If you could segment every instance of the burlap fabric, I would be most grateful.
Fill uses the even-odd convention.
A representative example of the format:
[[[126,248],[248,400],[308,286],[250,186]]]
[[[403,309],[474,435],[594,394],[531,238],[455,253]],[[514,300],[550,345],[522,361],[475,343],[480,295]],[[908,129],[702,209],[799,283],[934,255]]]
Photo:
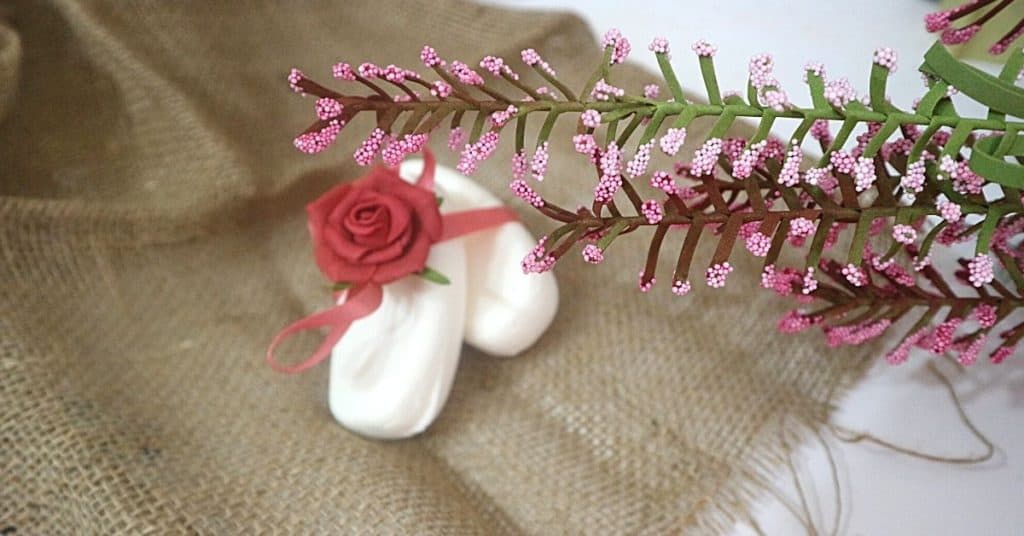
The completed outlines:
[[[662,282],[650,296],[635,291],[645,239],[622,240],[598,268],[570,260],[559,267],[562,308],[549,333],[526,355],[505,362],[466,352],[445,412],[427,433],[411,440],[387,443],[364,440],[338,426],[327,413],[325,367],[296,377],[273,374],[261,359],[269,338],[282,324],[328,305],[329,294],[311,259],[302,206],[333,183],[360,174],[348,157],[369,126],[364,120],[350,126],[338,148],[316,157],[301,156],[289,142],[311,119],[311,103],[290,93],[283,79],[292,65],[324,76],[337,59],[416,65],[421,44],[431,42],[445,57],[475,61],[488,52],[515,58],[523,46],[537,47],[565,78],[579,83],[590,71],[599,52],[590,30],[575,16],[511,12],[455,2],[109,2],[55,0],[9,4],[0,31],[0,384],[0,527],[26,534],[201,533],[638,533],[719,532],[739,518],[782,452],[777,423],[815,423],[827,416],[829,388],[854,374],[852,353],[824,352],[820,336],[783,337],[773,331],[784,304],[754,289],[758,267],[742,259],[729,287],[675,299]],[[555,151],[545,193],[570,205],[585,198],[594,181],[588,166],[563,143]],[[478,174],[478,179],[505,199],[509,147]],[[551,224],[524,210],[526,224],[540,233]],[[654,78],[627,66],[635,88]],[[435,145],[449,166],[454,157]]]

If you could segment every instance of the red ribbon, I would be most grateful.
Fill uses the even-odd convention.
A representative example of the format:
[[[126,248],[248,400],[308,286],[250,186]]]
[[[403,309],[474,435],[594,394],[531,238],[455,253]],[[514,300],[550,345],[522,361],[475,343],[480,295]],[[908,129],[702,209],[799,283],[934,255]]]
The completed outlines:
[[[266,360],[270,367],[279,372],[292,374],[304,371],[320,363],[328,357],[332,349],[348,330],[352,323],[371,314],[378,309],[382,302],[383,290],[379,284],[368,282],[349,288],[344,302],[291,323],[276,334],[267,349]],[[439,242],[463,236],[475,232],[498,226],[517,219],[514,212],[504,207],[493,207],[456,212],[442,215],[442,232]],[[285,365],[275,359],[274,350],[287,338],[297,333],[329,326],[329,332],[315,351],[307,358],[295,365]],[[434,189],[435,160],[430,150],[424,150],[424,170],[415,184],[430,191]]]

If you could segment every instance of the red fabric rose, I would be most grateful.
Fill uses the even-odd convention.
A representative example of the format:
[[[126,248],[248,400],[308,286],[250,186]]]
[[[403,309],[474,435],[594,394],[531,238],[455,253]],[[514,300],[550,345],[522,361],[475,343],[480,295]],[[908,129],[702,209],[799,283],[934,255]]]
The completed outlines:
[[[395,170],[378,166],[355,182],[338,185],[307,206],[308,222],[314,245],[316,263],[325,276],[335,282],[386,284],[424,269],[430,246],[441,238],[442,218],[433,192],[403,181]]]

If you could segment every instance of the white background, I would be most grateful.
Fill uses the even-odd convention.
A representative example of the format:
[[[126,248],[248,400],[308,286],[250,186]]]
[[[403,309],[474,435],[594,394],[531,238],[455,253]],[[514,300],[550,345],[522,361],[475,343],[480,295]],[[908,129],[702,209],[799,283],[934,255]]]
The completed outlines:
[[[886,45],[899,51],[900,67],[888,86],[896,105],[906,107],[924,92],[916,67],[934,38],[923,30],[922,16],[935,9],[935,3],[923,0],[673,1],[617,2],[487,0],[493,4],[526,9],[572,10],[586,19],[598,35],[615,26],[633,42],[632,59],[657,72],[656,62],[645,47],[655,35],[667,37],[673,46],[675,68],[681,80],[699,81],[697,66],[688,45],[703,37],[719,47],[716,62],[721,89],[745,89],[747,60],[754,54],[771,51],[776,57],[776,75],[795,102],[802,102],[802,67],[808,61],[825,62],[829,78],[848,77],[860,91],[865,93],[873,49]],[[957,466],[914,459],[873,446],[830,441],[838,459],[843,506],[842,535],[999,535],[1024,534],[1024,367],[1020,354],[1000,366],[981,361],[965,372],[943,365],[976,425],[999,447],[994,459],[982,465]],[[931,357],[918,352],[907,365],[893,368],[880,360],[865,378],[842,402],[834,421],[852,429],[868,431],[909,448],[946,456],[970,456],[984,449],[962,425],[944,388],[924,367]],[[810,496],[811,508],[820,531],[831,533],[834,493],[822,447],[807,444],[794,459]],[[778,501],[765,499],[755,510],[755,518],[768,535],[803,533],[803,528]],[[795,500],[791,476],[784,467],[776,484]],[[962,114],[980,113],[980,109],[957,104]],[[734,534],[754,534],[748,527],[736,527]],[[690,90],[701,91],[700,84],[689,83]]]

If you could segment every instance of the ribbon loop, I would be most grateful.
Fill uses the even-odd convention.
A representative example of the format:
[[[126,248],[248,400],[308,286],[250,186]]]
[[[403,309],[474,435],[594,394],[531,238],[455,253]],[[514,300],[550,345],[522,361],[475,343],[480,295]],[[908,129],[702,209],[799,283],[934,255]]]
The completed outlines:
[[[373,284],[366,284],[349,290],[344,302],[296,321],[282,329],[274,338],[267,349],[266,360],[269,366],[276,371],[291,374],[301,372],[318,364],[328,357],[333,347],[342,337],[354,321],[374,313],[381,304],[383,292],[380,286]],[[315,351],[306,359],[295,365],[285,365],[277,361],[274,355],[275,348],[290,336],[300,332],[330,325],[330,331]]]

